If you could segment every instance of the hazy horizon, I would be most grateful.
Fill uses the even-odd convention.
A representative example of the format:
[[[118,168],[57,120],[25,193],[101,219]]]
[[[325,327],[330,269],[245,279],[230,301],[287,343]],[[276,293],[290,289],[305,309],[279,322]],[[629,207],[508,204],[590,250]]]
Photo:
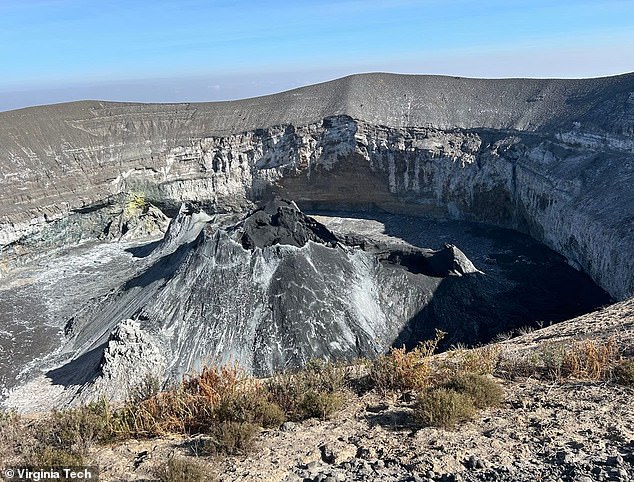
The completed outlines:
[[[318,3],[301,0],[286,5],[242,0],[234,2],[193,0],[173,1],[110,0],[97,4],[84,0],[27,0],[18,4],[0,3],[0,56],[3,60],[0,81],[0,111],[36,105],[87,99],[110,101],[165,102],[192,102],[231,100],[270,94],[358,73],[371,72],[444,75],[483,78],[580,78],[616,75],[634,71],[634,51],[625,46],[634,44],[634,2],[621,0],[548,2],[544,0],[505,2],[494,0],[471,1],[459,0],[365,0],[328,0]]]

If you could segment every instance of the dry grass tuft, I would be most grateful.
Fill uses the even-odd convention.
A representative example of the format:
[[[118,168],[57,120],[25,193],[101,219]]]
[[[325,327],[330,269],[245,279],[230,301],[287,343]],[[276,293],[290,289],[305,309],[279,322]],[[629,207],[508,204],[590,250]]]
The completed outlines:
[[[430,386],[432,373],[431,358],[445,333],[437,330],[435,338],[421,343],[415,348],[408,352],[404,348],[391,350],[388,354],[380,356],[371,364],[369,377],[373,387],[380,391],[385,392],[389,390],[420,390]]]
[[[613,337],[604,342],[599,342],[595,340],[586,340],[573,344],[573,346],[563,352],[561,363],[561,370],[563,377],[570,378],[589,380],[601,380],[606,379],[616,361],[619,359],[619,351]]]
[[[620,351],[614,338],[605,341],[592,339],[580,340],[567,345],[561,342],[544,344],[535,352],[520,354],[506,354],[501,357],[496,372],[507,378],[524,377],[532,376],[561,381],[572,379],[594,381],[607,380],[611,379],[611,374],[619,362],[620,358]]]
[[[462,350],[460,354],[460,363],[458,369],[459,373],[471,373],[483,375],[489,375],[493,373],[497,367],[500,356],[500,346],[493,344],[468,350]]]

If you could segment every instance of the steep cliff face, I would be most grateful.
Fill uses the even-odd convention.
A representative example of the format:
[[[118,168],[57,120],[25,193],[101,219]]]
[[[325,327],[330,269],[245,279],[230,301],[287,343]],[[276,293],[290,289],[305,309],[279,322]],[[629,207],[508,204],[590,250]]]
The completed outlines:
[[[78,219],[99,205],[122,205],[131,193],[139,193],[169,212],[175,212],[182,201],[200,201],[212,212],[242,211],[277,192],[297,200],[304,207],[343,205],[431,215],[471,218],[523,230],[560,252],[618,299],[634,294],[633,260],[634,148],[634,75],[584,80],[484,80],[374,74],[352,77],[268,97],[228,103],[177,105],[147,105],[86,102],[28,109],[0,114],[0,244],[5,245],[3,264],[11,266],[27,239],[56,237],[42,232],[59,231],[70,215]]]

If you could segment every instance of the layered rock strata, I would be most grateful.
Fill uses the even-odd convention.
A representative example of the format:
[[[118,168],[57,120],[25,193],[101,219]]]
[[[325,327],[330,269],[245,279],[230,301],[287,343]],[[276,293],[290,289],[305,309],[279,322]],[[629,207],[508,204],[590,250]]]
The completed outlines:
[[[267,97],[227,103],[174,105],[150,105],[83,102],[0,113],[0,243],[13,252],[29,236],[53,228],[81,210],[90,210],[137,194],[173,213],[182,201],[195,200],[218,212],[245,210],[276,192],[294,199],[303,207],[347,204],[404,212],[475,219],[523,230],[567,257],[573,265],[585,271],[614,296],[622,299],[634,293],[634,230],[632,217],[634,169],[634,75],[582,80],[483,80],[442,77],[371,74],[351,77]]]

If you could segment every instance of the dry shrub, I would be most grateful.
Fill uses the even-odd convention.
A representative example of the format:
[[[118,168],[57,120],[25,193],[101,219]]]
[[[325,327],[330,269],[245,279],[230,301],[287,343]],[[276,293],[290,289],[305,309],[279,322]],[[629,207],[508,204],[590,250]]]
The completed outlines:
[[[476,410],[472,400],[469,396],[449,389],[442,388],[426,389],[421,393],[414,407],[414,414],[417,421],[424,427],[431,426],[445,428],[452,428],[459,423],[465,422],[470,420],[475,416]]]
[[[180,386],[137,403],[130,403],[115,413],[116,423],[120,432],[146,437],[159,436],[171,433],[202,433],[208,431],[216,419],[216,410],[223,398],[233,397],[240,393],[255,389],[255,380],[249,377],[237,365],[219,367],[205,367],[199,375],[186,378]]]
[[[340,365],[319,360],[313,360],[299,371],[278,373],[266,382],[266,387],[270,400],[281,408],[289,419],[298,420],[314,417],[326,419],[341,407],[344,397],[343,393],[346,386],[346,370]]]
[[[277,375],[265,383],[255,379],[236,366],[204,368],[199,375],[186,378],[179,387],[155,395],[135,403],[131,402],[112,413],[110,427],[114,437],[123,438],[127,436],[147,437],[160,436],[172,433],[213,433],[221,428],[220,437],[230,437],[237,432],[250,430],[250,426],[277,427],[286,420],[286,415],[297,420],[315,416],[326,418],[339,408],[343,402],[342,392],[346,382],[346,373],[343,367],[320,361],[313,361],[297,372]]]
[[[128,433],[137,437],[146,437],[161,436],[171,433],[198,433],[205,430],[213,421],[213,416],[214,405],[202,395],[191,394],[181,387],[169,391],[160,393],[153,397],[137,404],[127,404],[115,413],[117,431],[122,434]]]
[[[158,478],[161,482],[213,482],[214,479],[208,474],[206,469],[197,459],[178,457],[172,457],[166,462],[157,467],[154,471],[154,476]]]
[[[610,338],[605,342],[601,342],[594,340],[586,340],[577,342],[563,352],[561,364],[561,371],[563,376],[577,379],[598,380],[605,379],[619,356],[619,351],[614,339]]]
[[[206,455],[230,455],[245,454],[252,448],[255,436],[260,429],[254,424],[246,422],[239,422],[225,421],[214,425],[210,431],[211,439],[205,442],[202,452]]]
[[[182,388],[184,392],[196,396],[203,396],[212,406],[216,406],[221,397],[229,393],[235,392],[249,386],[255,381],[250,377],[239,366],[235,365],[222,366],[218,367],[211,365],[202,369],[200,374],[188,377],[183,381]]]
[[[631,359],[624,360],[620,362],[614,367],[612,375],[613,380],[617,383],[622,385],[629,386],[634,386],[634,358],[629,358]]]
[[[445,388],[461,393],[471,398],[475,408],[482,409],[488,407],[492,407],[499,406],[504,398],[504,392],[500,385],[493,379],[477,373],[463,373],[452,378],[445,384]]]
[[[438,344],[445,334],[437,329],[436,338],[422,342],[415,348],[408,352],[403,348],[392,348],[388,354],[380,356],[371,364],[369,377],[373,387],[383,392],[390,390],[420,390],[430,385],[430,379],[432,374],[431,357],[434,353]]]

